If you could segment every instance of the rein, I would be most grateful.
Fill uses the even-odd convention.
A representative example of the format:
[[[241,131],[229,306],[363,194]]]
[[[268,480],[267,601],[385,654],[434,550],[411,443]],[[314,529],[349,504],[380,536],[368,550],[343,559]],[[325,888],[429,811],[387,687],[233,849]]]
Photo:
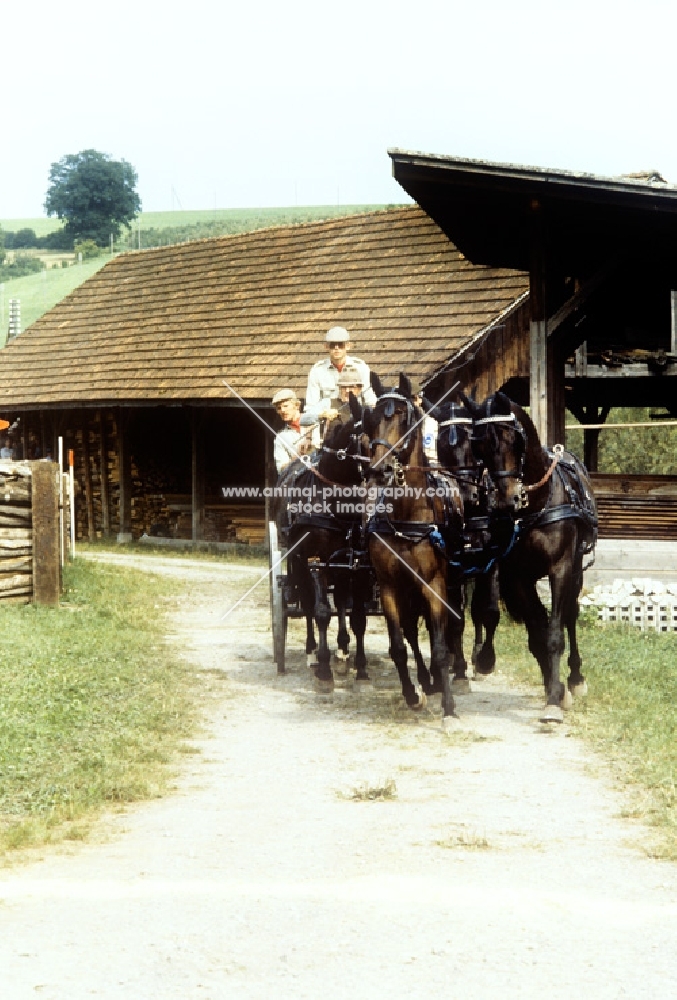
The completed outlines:
[[[536,483],[526,486],[526,491],[529,492],[535,491],[547,483],[564,453],[564,447],[560,444],[553,445],[553,453],[554,457],[550,466],[542,478]]]

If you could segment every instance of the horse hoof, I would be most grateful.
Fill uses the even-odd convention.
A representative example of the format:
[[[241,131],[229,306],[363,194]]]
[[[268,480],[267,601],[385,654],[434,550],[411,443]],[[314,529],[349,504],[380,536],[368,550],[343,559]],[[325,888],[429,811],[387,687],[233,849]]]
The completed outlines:
[[[571,709],[573,705],[573,698],[572,694],[566,686],[561,701],[561,706],[564,711],[567,711]]]
[[[312,669],[318,665],[318,661],[316,653],[307,653],[306,656],[306,665],[308,669]]]
[[[333,677],[328,679],[320,678],[316,677],[315,682],[315,689],[318,694],[329,694],[333,692],[334,688],[334,682]]]
[[[442,727],[443,731],[449,733],[455,730],[458,718],[452,714],[443,716],[442,721]]]
[[[452,677],[452,690],[455,695],[463,695],[470,694],[472,691],[469,679],[466,677]]]
[[[587,696],[588,690],[587,681],[582,682],[574,685],[570,688],[571,693],[574,698]]]
[[[547,704],[544,709],[539,718],[540,723],[562,723],[564,719],[564,715],[562,707],[558,705]]]
[[[339,650],[335,655],[334,662],[334,669],[342,678],[348,673],[348,653],[343,653]]]
[[[410,706],[412,710],[416,711],[420,711],[426,706],[427,702],[427,698],[425,694],[422,690],[417,691],[418,698],[418,702]]]

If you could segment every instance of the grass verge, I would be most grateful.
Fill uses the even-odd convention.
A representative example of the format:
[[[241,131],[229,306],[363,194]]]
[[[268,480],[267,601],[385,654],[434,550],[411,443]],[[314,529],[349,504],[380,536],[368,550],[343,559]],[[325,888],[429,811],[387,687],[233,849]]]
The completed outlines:
[[[627,814],[652,826],[656,833],[656,842],[644,846],[649,855],[677,860],[677,638],[674,633],[643,632],[631,626],[601,625],[593,620],[594,612],[581,615],[579,638],[584,673],[589,685],[589,697],[575,701],[574,708],[567,716],[567,724],[571,733],[582,738],[603,754],[611,764],[614,772],[629,788],[633,804]],[[503,616],[497,643],[502,670],[520,682],[540,683],[540,673],[535,661],[526,650],[526,631]],[[563,680],[569,671],[563,658]]]
[[[107,805],[155,797],[163,792],[172,773],[170,762],[197,725],[195,676],[164,643],[164,612],[178,591],[178,584],[144,573],[77,560],[65,568],[65,592],[60,608],[9,605],[0,608],[3,642],[0,651],[0,856],[11,850],[86,836],[90,821]]]

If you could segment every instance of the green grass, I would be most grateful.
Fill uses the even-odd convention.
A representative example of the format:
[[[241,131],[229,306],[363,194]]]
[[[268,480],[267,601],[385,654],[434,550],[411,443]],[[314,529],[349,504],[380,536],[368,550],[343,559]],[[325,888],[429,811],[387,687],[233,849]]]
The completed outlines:
[[[106,254],[98,258],[65,269],[56,268],[4,282],[4,290],[0,292],[0,316],[5,316],[0,335],[0,346],[4,346],[9,315],[9,300],[17,297],[20,301],[22,331],[60,301],[105,264],[110,259],[110,255]]]
[[[196,726],[196,676],[179,663],[177,655],[164,645],[164,612],[177,593],[175,584],[146,573],[77,561],[65,569],[66,587],[60,608],[7,605],[0,607],[3,641],[0,651],[0,852],[86,835],[91,820],[107,805],[136,801],[163,793],[177,752]]]
[[[611,763],[613,771],[630,789],[633,804],[628,813],[656,828],[656,842],[646,847],[649,854],[677,860],[677,635],[668,633],[644,632],[631,626],[601,625],[593,620],[594,612],[586,612],[579,628],[579,641],[589,692],[588,698],[576,700],[566,720],[569,731],[585,740]],[[526,651],[526,631],[503,616],[497,638],[497,647],[501,669],[518,681],[540,684],[540,672],[535,661]],[[562,676],[565,681],[568,671],[564,658]]]
[[[18,232],[19,230],[29,228],[33,230],[38,237],[42,237],[61,228],[61,223],[58,218],[36,217],[38,218],[20,219],[0,219],[0,228],[5,231]]]

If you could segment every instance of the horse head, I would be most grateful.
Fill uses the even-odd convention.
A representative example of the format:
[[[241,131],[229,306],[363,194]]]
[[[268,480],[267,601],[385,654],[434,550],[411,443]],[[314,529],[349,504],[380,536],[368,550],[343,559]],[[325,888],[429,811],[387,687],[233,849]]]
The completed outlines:
[[[423,415],[420,409],[413,401],[411,381],[401,372],[396,390],[385,388],[378,377],[372,373],[371,383],[377,396],[375,407],[365,407],[362,417],[363,430],[369,439],[369,449],[371,456],[370,472],[375,475],[397,473],[408,463],[422,439],[421,422]]]
[[[473,418],[473,428],[472,445],[475,456],[485,467],[495,486],[497,497],[496,506],[515,513],[527,504],[524,480],[524,466],[527,440],[525,430],[517,416],[515,406],[507,395],[499,391],[491,395],[480,405],[463,395],[463,399]]]
[[[475,456],[472,444],[473,418],[466,404],[452,401],[441,404],[433,408],[432,413],[438,421],[437,455],[440,465],[451,472],[458,481],[465,504],[471,506],[477,506],[480,500],[480,491],[483,475],[483,465]]]

